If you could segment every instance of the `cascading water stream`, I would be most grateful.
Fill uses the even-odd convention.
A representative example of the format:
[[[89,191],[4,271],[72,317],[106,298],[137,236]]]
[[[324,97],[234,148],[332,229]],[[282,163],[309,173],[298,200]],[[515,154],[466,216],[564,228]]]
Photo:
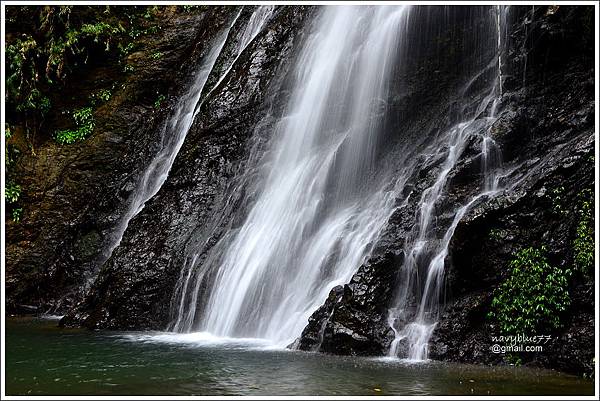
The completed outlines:
[[[158,192],[166,180],[176,157],[191,127],[199,107],[201,97],[211,72],[228,38],[230,30],[236,23],[241,13],[241,9],[229,26],[217,39],[196,73],[191,87],[179,100],[174,112],[165,124],[162,129],[160,150],[147,167],[130,198],[128,208],[122,217],[111,235],[112,241],[103,254],[99,265],[106,261],[119,245],[130,221],[143,209],[146,202]],[[235,56],[228,69],[221,75],[211,91],[222,82],[241,53],[263,28],[273,12],[274,6],[259,6],[251,16],[236,47]]]
[[[112,234],[112,242],[107,248],[103,257],[104,261],[108,259],[112,253],[119,245],[131,219],[137,215],[143,208],[146,202],[158,192],[164,183],[177,154],[193,122],[194,110],[200,98],[202,91],[215,62],[227,38],[226,31],[217,41],[195,75],[194,81],[188,92],[181,97],[172,116],[163,126],[160,150],[147,167],[131,196],[128,209],[122,217]]]
[[[245,49],[261,31],[269,20],[274,12],[275,6],[271,5],[266,5],[264,6],[258,6],[250,17],[242,34],[238,41],[234,51],[235,56],[228,64],[228,66],[225,71],[207,93],[205,97],[206,99],[216,89],[227,76]],[[200,104],[196,108],[194,116],[198,113]]]
[[[422,194],[415,239],[407,245],[407,256],[401,270],[401,288],[396,298],[394,308],[389,311],[388,322],[396,335],[389,349],[389,356],[396,357],[401,353],[411,360],[427,360],[428,343],[437,323],[440,313],[445,261],[450,243],[457,225],[471,207],[483,198],[493,196],[499,192],[499,178],[497,172],[500,166],[501,156],[498,148],[490,135],[490,129],[496,118],[498,106],[502,95],[502,39],[506,15],[506,10],[498,5],[495,11],[494,20],[496,31],[495,75],[488,93],[477,106],[476,111],[466,120],[452,127],[443,137],[447,138],[448,150],[444,163],[433,185],[426,189]],[[434,218],[433,211],[443,196],[449,175],[456,165],[469,139],[477,136],[481,137],[481,153],[483,182],[479,193],[455,211],[452,221],[445,231],[441,240],[437,238],[435,230],[430,228]],[[410,303],[411,291],[416,286],[417,307],[412,322],[409,316],[411,307]],[[426,275],[425,283],[422,288],[417,284],[419,271],[424,271]],[[467,83],[462,95],[469,89],[473,82],[483,74],[479,73]],[[400,347],[402,342],[406,342],[406,349],[401,352]],[[400,329],[398,323],[405,323]]]
[[[270,148],[261,160],[261,184],[241,226],[230,230],[209,252],[203,263],[198,263],[199,253],[190,254],[179,280],[174,301],[173,331],[203,330],[219,336],[265,338],[283,346],[288,345],[300,334],[312,312],[324,301],[332,287],[348,282],[369,253],[374,241],[393,210],[396,187],[389,172],[377,167],[377,154],[381,147],[380,139],[388,90],[388,78],[394,66],[398,49],[402,46],[402,33],[407,24],[409,7],[327,7],[316,23],[316,28],[301,52],[294,75],[295,81],[285,117],[277,124]]]

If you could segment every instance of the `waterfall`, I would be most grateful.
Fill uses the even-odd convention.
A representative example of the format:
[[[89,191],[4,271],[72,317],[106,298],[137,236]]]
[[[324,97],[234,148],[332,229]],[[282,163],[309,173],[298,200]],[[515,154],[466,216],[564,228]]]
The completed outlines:
[[[194,110],[199,100],[206,82],[216,60],[227,38],[227,31],[217,39],[210,52],[195,74],[194,80],[188,91],[179,99],[173,114],[163,126],[161,136],[160,150],[147,166],[130,198],[128,207],[111,235],[111,242],[103,256],[103,261],[107,260],[120,243],[129,223],[143,208],[146,202],[158,192],[164,183],[176,157],[193,122]]]
[[[275,6],[271,5],[266,5],[264,6],[258,6],[250,17],[243,32],[236,45],[234,51],[234,58],[230,60],[224,73],[219,78],[204,98],[209,96],[221,83],[227,76],[244,50],[262,30],[273,14]],[[199,107],[196,107],[196,113],[199,111]]]
[[[488,86],[488,93],[477,103],[474,113],[464,112],[462,121],[452,127],[441,136],[448,149],[442,166],[433,184],[422,192],[414,232],[406,247],[406,257],[401,269],[400,288],[393,307],[388,314],[388,323],[396,335],[389,349],[389,356],[395,357],[403,355],[413,360],[427,359],[428,343],[437,323],[440,313],[445,263],[449,245],[457,225],[471,207],[481,200],[492,197],[500,191],[498,171],[500,167],[501,157],[498,147],[489,134],[495,120],[502,94],[502,76],[503,32],[506,16],[506,8],[498,6],[494,9],[493,16],[496,50],[493,61],[474,77],[468,81],[460,95],[466,98],[465,93],[471,89],[472,84],[492,67],[495,72]],[[435,218],[434,211],[444,194],[450,172],[454,169],[469,141],[474,137],[479,137],[481,142],[482,180],[480,192],[455,210],[453,219],[443,232],[441,240],[432,226]],[[419,276],[425,274],[425,283],[419,283]],[[462,111],[472,109],[471,105],[466,105]],[[416,298],[416,308],[412,301],[412,297]],[[407,349],[400,349],[403,343]]]
[[[171,117],[167,120],[162,129],[160,149],[145,170],[129,200],[129,206],[111,235],[111,242],[102,256],[102,263],[108,259],[114,250],[120,243],[130,221],[143,209],[146,202],[158,192],[166,180],[170,170],[192,124],[199,108],[201,97],[210,74],[228,38],[230,30],[236,23],[241,13],[241,9],[229,26],[217,38],[213,44],[211,49],[195,73],[194,80],[188,90],[179,100]],[[249,20],[235,49],[233,61],[229,64],[229,68],[221,75],[211,91],[221,83],[243,51],[262,29],[272,14],[274,6],[260,6],[255,9]]]
[[[239,227],[233,227],[201,258],[198,249],[189,254],[178,283],[173,302],[173,330],[187,332],[199,329],[220,336],[265,338],[281,345],[288,345],[301,333],[311,313],[323,303],[332,287],[346,283],[367,258],[376,239],[394,208],[397,185],[389,171],[378,164],[389,88],[388,79],[393,70],[411,9],[405,6],[365,7],[325,7],[317,19],[295,65],[293,88],[285,115],[275,127],[269,146],[258,167],[261,182],[250,196],[252,201]]]
[[[236,54],[237,52],[238,56],[245,48],[262,30],[265,25],[269,20],[273,13],[275,6],[271,5],[258,6],[251,16],[243,33],[238,46]]]

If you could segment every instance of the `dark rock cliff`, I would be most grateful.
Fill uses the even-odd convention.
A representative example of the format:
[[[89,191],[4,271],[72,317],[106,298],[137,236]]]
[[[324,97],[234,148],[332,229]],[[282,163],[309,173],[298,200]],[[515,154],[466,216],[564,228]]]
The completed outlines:
[[[35,146],[35,152],[24,153],[15,170],[23,189],[24,214],[20,222],[6,221],[6,274],[7,312],[14,313],[30,305],[39,312],[64,313],[80,298],[87,278],[97,269],[97,261],[107,242],[109,233],[125,209],[128,196],[143,169],[155,153],[160,139],[159,128],[169,113],[169,106],[182,92],[197,61],[209,50],[207,46],[233,10],[223,7],[208,13],[190,15],[166,9],[161,16],[162,29],[160,34],[142,38],[141,50],[129,55],[128,62],[135,70],[135,74],[123,74],[121,65],[109,60],[91,66],[69,81],[68,85],[53,100],[59,108],[67,109],[85,101],[88,94],[107,83],[117,82],[117,89],[109,101],[95,111],[96,132],[86,141],[65,146],[54,143],[50,134],[60,121],[49,121]],[[159,92],[169,97],[165,107],[157,110],[154,104]],[[151,57],[156,51],[163,55],[159,60]]]
[[[551,262],[562,268],[573,267],[573,242],[578,221],[577,210],[580,195],[584,189],[594,189],[594,90],[593,51],[590,39],[590,9],[560,6],[513,10],[509,47],[506,52],[506,77],[501,116],[492,129],[494,139],[500,145],[505,168],[512,173],[505,179],[516,184],[501,195],[472,209],[463,217],[455,231],[446,260],[446,307],[432,337],[429,356],[434,359],[479,363],[501,363],[504,355],[491,352],[492,337],[500,332],[486,319],[495,289],[507,274],[509,261],[520,248],[530,246],[546,246],[549,250]],[[397,270],[403,258],[403,240],[413,224],[414,206],[408,205],[395,213],[375,253],[346,286],[333,289],[325,304],[313,314],[298,344],[302,349],[344,354],[386,354],[394,335],[386,320],[398,277]],[[527,333],[552,335],[552,339],[542,352],[524,356],[524,362],[581,374],[593,371],[594,317],[594,281],[592,272],[575,276],[569,288],[572,301],[565,327],[552,333]],[[457,199],[464,199],[472,192],[481,170],[473,152],[466,150],[449,180],[447,196],[440,208],[448,209]],[[415,184],[417,188],[427,183],[426,178]],[[559,187],[560,195],[551,195]]]
[[[515,166],[511,180],[518,184],[495,200],[472,210],[459,225],[452,242],[449,260],[453,269],[449,272],[448,284],[451,292],[446,310],[432,340],[432,356],[436,359],[496,363],[503,357],[488,351],[494,342],[491,337],[498,334],[498,329],[485,320],[494,289],[508,272],[507,261],[521,248],[529,246],[546,246],[551,264],[566,269],[574,269],[574,240],[579,219],[578,210],[585,190],[594,191],[595,150],[594,119],[594,77],[591,45],[588,41],[587,9],[562,8],[537,10],[526,32],[523,25],[512,34],[516,45],[532,46],[527,55],[527,65],[518,49],[513,50],[509,73],[513,77],[507,81],[508,94],[504,112],[494,128],[494,135],[502,146],[505,163]],[[577,271],[570,284],[571,306],[566,313],[564,328],[549,332],[532,334],[549,335],[553,338],[543,346],[543,352],[522,355],[524,363],[591,375],[594,367],[594,274],[592,270],[585,272]]]

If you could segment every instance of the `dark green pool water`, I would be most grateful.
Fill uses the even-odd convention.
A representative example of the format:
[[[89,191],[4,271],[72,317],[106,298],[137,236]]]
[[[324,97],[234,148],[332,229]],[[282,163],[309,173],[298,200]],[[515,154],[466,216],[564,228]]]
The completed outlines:
[[[265,350],[265,345],[255,341],[218,341],[200,336],[174,336],[161,333],[132,333],[98,332],[56,328],[57,321],[33,319],[8,319],[6,327],[6,391],[8,395],[327,395],[580,395],[593,395],[593,382],[575,377],[550,371],[508,367],[485,367],[427,362],[411,363],[381,359],[342,357],[291,351]]]

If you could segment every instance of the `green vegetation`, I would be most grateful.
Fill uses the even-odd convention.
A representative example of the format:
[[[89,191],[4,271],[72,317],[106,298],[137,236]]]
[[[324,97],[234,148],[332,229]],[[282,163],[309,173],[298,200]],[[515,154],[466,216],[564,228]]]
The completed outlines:
[[[162,103],[166,98],[164,95],[160,94],[157,98],[154,103],[154,107],[155,109],[159,109]]]
[[[7,43],[6,47],[7,81],[7,107],[9,111],[15,111],[16,120],[33,116],[21,116],[17,114],[28,112],[37,117],[45,115],[51,108],[49,95],[56,86],[82,65],[86,63],[99,44],[101,45],[100,51],[108,52],[111,48],[111,44],[118,41],[126,29],[119,22],[109,23],[105,21],[83,22],[78,25],[73,22],[72,14],[73,6],[61,6],[57,7],[42,7],[30,8],[24,7],[17,11],[28,15],[37,13],[40,22],[38,30],[30,33],[22,33],[18,38]]]
[[[130,42],[126,44],[120,43],[118,45],[119,54],[123,57],[127,56],[128,55],[135,49],[135,44],[132,42]]]
[[[92,107],[86,107],[76,110],[72,114],[73,120],[77,128],[73,129],[61,130],[56,132],[55,139],[59,144],[70,144],[85,139],[93,132],[95,125]]]
[[[488,318],[497,323],[503,335],[532,334],[539,330],[549,330],[561,327],[561,316],[570,304],[570,299],[568,289],[568,282],[572,272],[568,269],[562,269],[554,267],[549,264],[545,255],[545,248],[538,249],[530,247],[520,250],[509,264],[510,271],[508,277],[495,291]]]
[[[32,89],[22,103],[18,104],[16,108],[18,112],[33,111],[39,111],[40,115],[45,115],[50,109],[51,105],[50,101],[48,97],[41,95],[38,89]]]
[[[6,52],[6,98],[7,122],[12,126],[22,126],[32,149],[33,144],[31,140],[37,132],[48,132],[43,129],[44,117],[51,112],[60,113],[64,110],[51,110],[63,106],[55,103],[69,78],[82,71],[86,65],[111,59],[117,62],[124,62],[126,57],[139,45],[137,39],[146,34],[160,30],[159,6],[154,6],[8,6],[7,10],[6,27],[7,33]],[[96,100],[107,101],[111,93],[106,89]],[[124,66],[125,71],[129,72],[131,67]],[[162,53],[158,52],[155,57],[161,57]]]
[[[10,204],[14,204],[15,203],[19,200],[21,193],[21,188],[19,185],[15,184],[12,182],[6,182],[5,189],[5,197],[6,203]]]
[[[161,31],[161,6],[75,6],[15,5],[6,7],[5,80],[6,87],[5,96],[6,111],[5,138],[6,195],[7,203],[6,216],[16,221],[20,220],[25,206],[20,195],[19,177],[15,166],[21,156],[28,152],[35,156],[34,147],[51,139],[64,146],[87,138],[95,131],[94,109],[112,98],[114,91],[122,86],[119,73],[111,83],[101,79],[93,83],[88,103],[78,104],[69,101],[71,94],[73,99],[81,98],[81,94],[65,93],[79,87],[78,83],[87,70],[100,65],[114,65],[128,73],[133,71],[133,65],[127,63],[127,57],[144,45],[144,36]],[[72,120],[70,128],[68,121],[48,117],[66,115]],[[163,57],[160,52],[155,58]]]
[[[187,13],[198,12],[204,11],[205,10],[207,6],[189,5],[184,5],[182,6],[178,6],[184,11]]]
[[[550,191],[550,196],[552,203],[552,211],[557,215],[564,215],[567,213],[564,207],[564,199],[565,188],[562,186],[555,188]]]
[[[151,55],[151,57],[152,59],[157,60],[161,59],[163,57],[163,53],[159,51],[155,52]]]
[[[21,197],[21,186],[17,184],[8,177],[5,182],[5,191],[4,191],[6,207],[14,221],[19,221],[23,210],[17,204]],[[11,127],[7,124],[5,124],[5,167],[7,172],[9,172],[16,162],[19,152],[15,147],[8,144],[7,141],[12,137],[13,133]]]
[[[518,366],[522,365],[523,362],[521,358],[518,354],[513,352],[510,352],[505,355],[506,361],[510,364],[514,364],[512,365]]]
[[[14,222],[18,222],[21,220],[22,212],[22,208],[13,208],[11,214],[12,220],[16,221]]]
[[[159,8],[157,5],[150,7],[149,6],[143,16],[146,19],[150,19],[154,17],[157,12]]]
[[[577,206],[578,222],[575,238],[573,242],[574,258],[574,263],[577,270],[584,274],[593,274],[594,258],[594,194],[592,190],[587,189],[579,193],[578,208]]]
[[[90,101],[92,105],[96,105],[98,104],[107,102],[112,96],[112,89],[101,89],[91,94],[93,95],[90,96]]]
[[[6,181],[5,186],[5,201],[11,217],[16,222],[20,221],[22,213],[22,208],[17,206],[17,204],[21,197],[21,186],[11,181]]]
[[[17,148],[9,144],[8,145],[8,140],[13,136],[13,132],[10,126],[6,122],[5,127],[5,167],[8,172],[15,164],[20,152]]]

